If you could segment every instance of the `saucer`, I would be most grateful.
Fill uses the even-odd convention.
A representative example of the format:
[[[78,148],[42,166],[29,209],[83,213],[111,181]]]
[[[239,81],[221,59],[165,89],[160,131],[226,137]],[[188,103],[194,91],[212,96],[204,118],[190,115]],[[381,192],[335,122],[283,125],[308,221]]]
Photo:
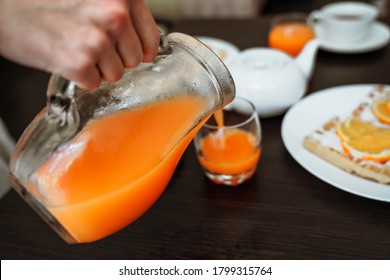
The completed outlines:
[[[221,39],[210,37],[198,36],[196,38],[210,48],[225,64],[229,64],[235,57],[235,56],[239,54],[240,50],[238,47],[231,43],[227,41]]]
[[[337,42],[331,41],[321,37],[321,29],[317,26],[315,26],[315,31],[317,35],[320,40],[320,48],[323,50],[336,53],[349,54],[353,54],[369,52],[379,49],[385,46],[389,43],[390,39],[390,31],[389,27],[385,24],[380,22],[375,22],[373,26],[372,31],[367,37],[361,40],[353,42]]]

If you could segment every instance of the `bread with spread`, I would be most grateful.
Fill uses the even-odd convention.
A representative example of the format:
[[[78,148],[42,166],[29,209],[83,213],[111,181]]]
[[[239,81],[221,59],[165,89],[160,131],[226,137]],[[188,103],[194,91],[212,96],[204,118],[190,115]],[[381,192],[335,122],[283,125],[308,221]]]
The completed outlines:
[[[311,152],[332,164],[350,173],[385,184],[390,184],[390,90],[383,86],[378,86],[370,91],[361,102],[359,106],[344,119],[337,116],[330,117],[329,121],[304,138],[304,147]]]

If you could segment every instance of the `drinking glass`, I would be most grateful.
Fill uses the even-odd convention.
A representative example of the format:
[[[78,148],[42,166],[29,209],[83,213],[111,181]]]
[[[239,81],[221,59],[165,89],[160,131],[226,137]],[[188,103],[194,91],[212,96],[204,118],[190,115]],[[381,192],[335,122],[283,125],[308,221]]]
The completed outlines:
[[[276,16],[272,19],[271,24],[270,30],[268,38],[269,47],[281,50],[286,52],[292,56],[297,56],[303,48],[308,41],[312,40],[316,36],[312,28],[312,27],[307,24],[307,15],[303,13],[285,13]]]
[[[200,129],[194,138],[194,143],[197,157],[205,175],[215,183],[224,185],[237,186],[252,177],[257,167],[261,152],[261,126],[260,121],[253,104],[248,100],[241,98],[237,98],[222,110],[216,112]]]

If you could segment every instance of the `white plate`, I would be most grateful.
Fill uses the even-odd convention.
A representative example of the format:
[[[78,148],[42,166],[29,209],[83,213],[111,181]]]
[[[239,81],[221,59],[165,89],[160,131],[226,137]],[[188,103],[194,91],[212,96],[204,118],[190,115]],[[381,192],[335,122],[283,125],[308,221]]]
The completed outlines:
[[[390,202],[390,186],[378,183],[353,175],[338,168],[316,156],[304,148],[303,143],[304,137],[323,125],[327,121],[335,116],[343,118],[350,114],[353,110],[375,85],[363,84],[365,85],[350,85],[331,88],[319,91],[310,95],[296,103],[286,114],[282,123],[282,139],[288,151],[297,162],[308,171],[322,180],[342,190],[364,197],[381,201]]]
[[[321,49],[331,52],[348,54],[363,53],[373,51],[381,48],[387,45],[390,41],[390,32],[389,28],[386,24],[379,22],[375,22],[371,33],[368,37],[356,42],[351,43],[339,42],[334,42],[326,39],[321,36],[321,28],[315,25],[315,30],[317,35],[320,40],[320,45]]]
[[[205,37],[199,36],[201,37],[195,37],[209,47],[213,52],[217,54],[225,64],[229,64],[240,51],[238,47],[233,44],[229,42],[224,40],[211,37]]]

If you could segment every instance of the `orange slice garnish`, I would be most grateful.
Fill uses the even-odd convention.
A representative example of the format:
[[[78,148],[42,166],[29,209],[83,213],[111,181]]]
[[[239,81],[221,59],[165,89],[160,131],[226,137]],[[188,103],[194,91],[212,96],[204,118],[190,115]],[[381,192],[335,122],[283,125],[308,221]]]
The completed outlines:
[[[365,122],[354,118],[350,118],[337,126],[336,132],[340,139],[344,150],[349,156],[361,160],[372,160],[381,163],[390,160],[390,129],[375,126],[368,122]]]
[[[373,113],[379,121],[386,124],[390,124],[390,100],[388,99],[382,98],[384,99],[379,99],[375,101],[372,105],[372,111]]]
[[[370,134],[376,132],[378,128],[368,123],[367,123],[355,118],[349,118],[344,121],[344,122],[336,126],[336,131],[339,137],[342,141],[348,141],[353,140],[362,136],[363,135]]]

